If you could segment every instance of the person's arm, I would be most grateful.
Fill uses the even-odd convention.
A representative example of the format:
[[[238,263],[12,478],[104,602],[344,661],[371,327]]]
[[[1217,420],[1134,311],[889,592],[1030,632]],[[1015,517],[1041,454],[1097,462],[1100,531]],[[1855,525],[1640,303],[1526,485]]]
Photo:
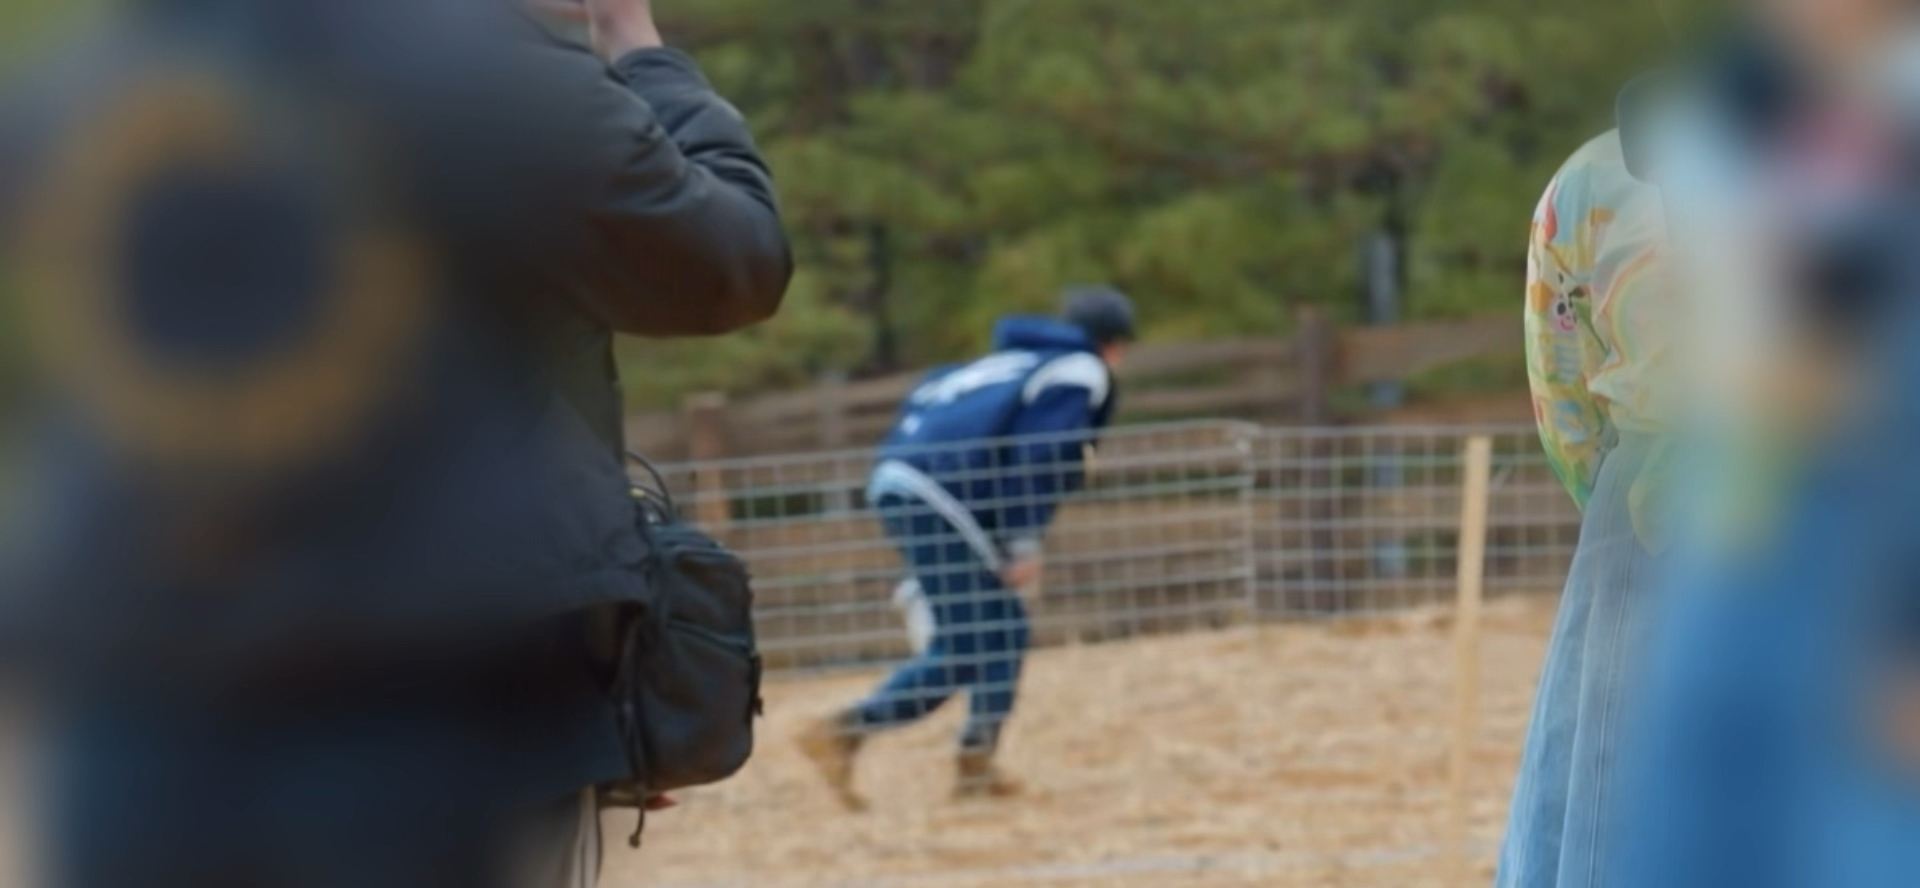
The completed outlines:
[[[780,220],[772,178],[740,113],[714,92],[691,59],[678,51],[661,48],[636,50],[620,57],[612,67],[649,109],[670,140],[664,144],[640,144],[597,215],[600,232],[617,260],[607,271],[619,282],[596,291],[598,314],[618,331],[647,335],[721,334],[772,317],[781,303],[793,270],[789,245]]]
[[[591,315],[619,332],[651,336],[723,334],[770,317],[780,304],[793,269],[789,246],[780,221],[772,180],[741,114],[718,96],[689,56],[660,46],[650,18],[616,31],[601,25],[603,10],[646,5],[629,0],[593,0],[596,44],[612,59],[606,63],[581,50],[552,45],[544,52],[545,92],[563,106],[552,149],[567,153],[572,211],[584,217],[586,248],[572,255],[570,272],[580,279],[577,298]]]
[[[1607,434],[1606,415],[1588,388],[1589,365],[1602,351],[1591,325],[1590,268],[1582,268],[1577,234],[1561,226],[1585,224],[1578,207],[1561,205],[1567,187],[1576,187],[1565,170],[1550,185],[1534,216],[1529,243],[1525,315],[1527,369],[1538,429],[1548,462],[1579,508],[1584,508],[1592,493]]]

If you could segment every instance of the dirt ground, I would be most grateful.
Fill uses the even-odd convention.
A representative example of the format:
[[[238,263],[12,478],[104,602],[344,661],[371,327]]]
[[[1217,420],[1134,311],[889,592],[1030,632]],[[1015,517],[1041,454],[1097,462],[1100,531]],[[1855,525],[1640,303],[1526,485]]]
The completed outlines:
[[[627,851],[631,816],[609,815],[607,888],[987,888],[991,886],[1193,886],[1197,888],[1410,888],[1459,884],[1448,836],[1448,772],[1453,720],[1452,649],[1449,615],[1435,610],[1374,622],[1262,627],[1042,652],[1031,663],[1004,762],[1032,785],[1026,797],[1005,803],[949,802],[950,743],[960,712],[869,745],[859,776],[875,807],[861,816],[839,811],[790,741],[798,727],[865,692],[875,675],[784,681],[771,688],[760,756],[738,780],[685,798],[681,809],[654,816],[643,852]],[[1484,621],[1481,733],[1470,770],[1473,865],[1488,877],[1555,601],[1534,595],[1492,603]]]

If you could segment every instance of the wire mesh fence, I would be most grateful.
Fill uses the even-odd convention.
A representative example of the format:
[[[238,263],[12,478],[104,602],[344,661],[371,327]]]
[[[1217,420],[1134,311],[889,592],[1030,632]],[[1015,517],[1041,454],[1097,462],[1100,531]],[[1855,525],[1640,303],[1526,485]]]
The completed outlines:
[[[889,535],[882,497],[869,495],[879,455],[862,451],[661,467],[680,507],[744,556],[754,571],[763,648],[771,669],[789,669],[862,665],[902,657],[911,647],[895,592],[910,573],[902,559],[927,545],[960,548],[951,565],[925,564],[926,585],[953,586],[968,573],[996,573],[1023,539],[1043,540],[1045,575],[1026,595],[1034,604],[1033,641],[1038,646],[1225,625],[1252,617],[1255,575],[1252,456],[1258,429],[1235,424],[1185,424],[1124,429],[1107,435],[1094,456],[1081,457],[1078,437],[1060,436],[989,442],[902,454],[891,465],[909,469],[905,485],[928,482],[947,512],[923,505],[899,518],[914,526]],[[923,504],[926,498],[908,489],[893,495]]]
[[[857,451],[662,467],[681,506],[744,556],[755,572],[763,647],[774,675],[763,751],[740,779],[694,795],[657,825],[647,854],[611,869],[608,884],[710,888],[729,886],[1095,885],[1374,886],[1425,884],[1452,839],[1445,825],[1451,658],[1441,605],[1453,599],[1465,441],[1481,433],[1495,440],[1486,570],[1489,612],[1486,742],[1471,782],[1481,852],[1494,842],[1552,606],[1578,535],[1579,518],[1526,428],[1280,430],[1220,421],[1112,430],[1088,460],[1072,437],[993,442],[945,451],[892,454],[958,504],[966,519],[900,492],[914,482],[872,484],[881,453]],[[891,732],[862,751],[856,777],[874,810],[858,815],[839,807],[793,739],[825,721],[866,709],[864,726],[879,731],[968,695],[973,704],[945,706],[928,729]],[[950,802],[956,729],[964,743],[1007,719],[1004,759],[1030,786],[1022,798],[981,808]],[[947,645],[919,655],[900,587],[917,578]],[[989,562],[1005,567],[1044,522],[1044,576],[1016,595]],[[1035,513],[1058,502],[1050,523]]]
[[[880,454],[852,451],[663,466],[660,470],[681,508],[741,554],[754,569],[763,647],[774,670],[868,665],[904,657],[912,643],[896,593],[912,572],[902,554],[925,542],[964,544],[968,570],[1011,557],[1004,549],[1028,538],[1042,541],[1045,574],[1027,593],[1037,648],[1220,627],[1251,621],[1376,615],[1444,601],[1452,594],[1460,500],[1460,457],[1467,437],[1487,433],[1496,444],[1487,575],[1490,593],[1556,592],[1577,540],[1579,519],[1526,427],[1326,430],[1267,429],[1238,422],[1127,427],[1107,434],[1091,457],[1033,461],[1023,453],[1081,446],[1069,436],[978,443],[906,454],[904,462],[940,467],[924,472],[978,528],[983,540],[973,544],[945,517],[921,526],[938,540],[887,531],[885,517],[868,495]],[[1058,502],[1058,515],[1044,527],[1035,516]]]
[[[1490,435],[1494,445],[1494,480],[1489,503],[1487,586],[1489,593],[1558,592],[1579,533],[1579,516],[1545,460],[1532,427],[1404,429],[1267,430],[1258,437],[1255,534],[1260,543],[1259,584],[1267,598],[1264,614],[1285,617],[1379,614],[1449,600],[1454,590],[1463,452],[1468,437]]]

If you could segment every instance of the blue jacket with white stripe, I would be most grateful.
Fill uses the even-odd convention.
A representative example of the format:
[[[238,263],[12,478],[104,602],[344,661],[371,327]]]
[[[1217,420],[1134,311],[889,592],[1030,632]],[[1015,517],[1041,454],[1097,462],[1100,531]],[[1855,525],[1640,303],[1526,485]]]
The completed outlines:
[[[1036,544],[1063,497],[1083,487],[1086,450],[1112,417],[1117,400],[1112,373],[1082,329],[1047,317],[1009,317],[995,327],[995,352],[975,361],[934,371],[908,398],[882,449],[870,496],[876,499],[888,493],[928,500],[958,501],[1004,550],[1021,550]]]

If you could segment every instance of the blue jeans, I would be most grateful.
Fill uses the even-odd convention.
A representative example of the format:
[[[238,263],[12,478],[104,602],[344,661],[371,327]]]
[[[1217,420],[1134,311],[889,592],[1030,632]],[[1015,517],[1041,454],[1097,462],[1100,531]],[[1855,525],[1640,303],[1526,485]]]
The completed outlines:
[[[1644,641],[1650,556],[1634,534],[1628,495],[1644,461],[1647,442],[1629,438],[1605,457],[1587,507],[1540,682],[1513,799],[1496,881],[1498,888],[1600,888],[1615,885],[1608,871],[1621,828],[1615,768],[1620,736],[1623,696],[1631,682],[1628,671]]]
[[[991,751],[997,745],[1000,731],[1014,710],[1024,657],[1030,643],[1029,619],[1022,601],[983,560],[952,521],[917,499],[888,493],[876,504],[888,536],[896,545],[932,607],[937,630],[927,651],[902,666],[855,711],[856,722],[864,731],[875,732],[912,724],[937,710],[962,690],[970,695],[970,714],[960,742],[965,750]]]

